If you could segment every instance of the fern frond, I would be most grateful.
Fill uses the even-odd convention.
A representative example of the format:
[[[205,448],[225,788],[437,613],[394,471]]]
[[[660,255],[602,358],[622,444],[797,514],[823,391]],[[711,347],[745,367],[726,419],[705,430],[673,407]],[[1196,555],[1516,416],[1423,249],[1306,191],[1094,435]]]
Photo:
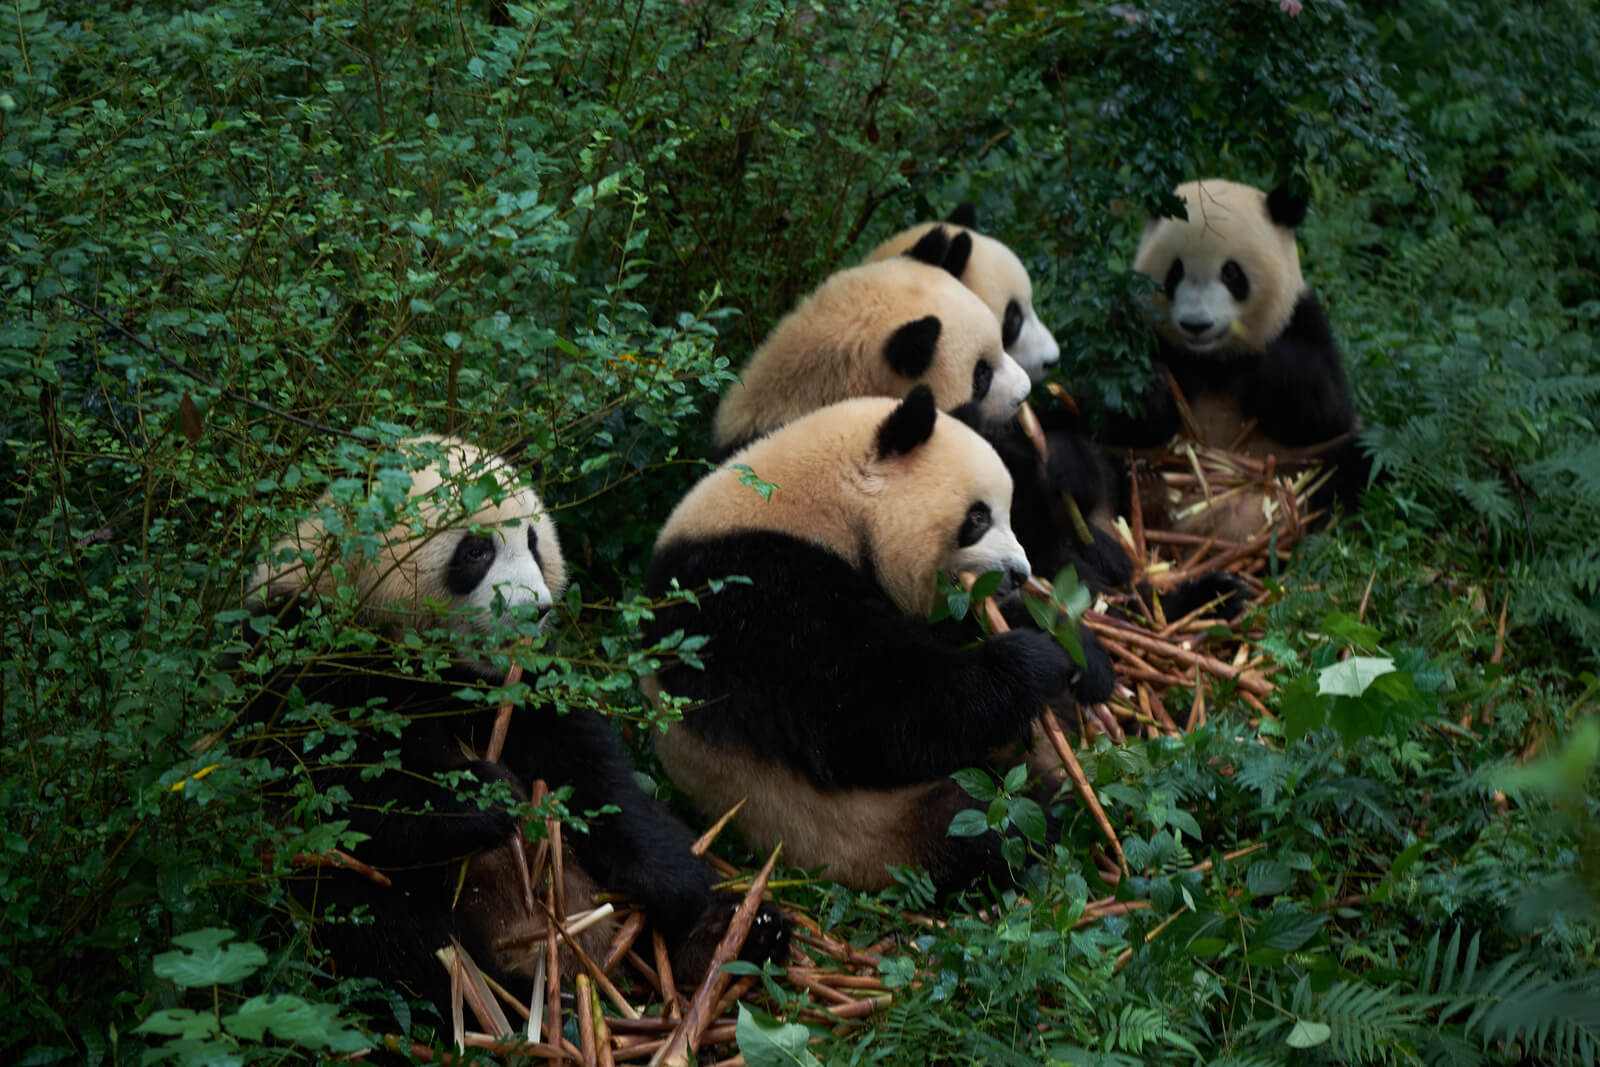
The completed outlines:
[[[1429,999],[1397,993],[1391,988],[1355,982],[1337,982],[1316,1000],[1311,1015],[1331,1028],[1329,1049],[1340,1063],[1362,1062],[1377,1059],[1391,1061],[1400,1057],[1401,1050],[1417,1042]]]
[[[1591,1064],[1600,1059],[1600,982],[1589,976],[1570,978],[1549,974],[1536,964],[1520,962],[1514,957],[1492,971],[1478,989],[1480,1002],[1465,1024],[1467,1033],[1479,1032],[1485,1041],[1521,1042],[1529,1053],[1559,1057],[1571,1062]]]

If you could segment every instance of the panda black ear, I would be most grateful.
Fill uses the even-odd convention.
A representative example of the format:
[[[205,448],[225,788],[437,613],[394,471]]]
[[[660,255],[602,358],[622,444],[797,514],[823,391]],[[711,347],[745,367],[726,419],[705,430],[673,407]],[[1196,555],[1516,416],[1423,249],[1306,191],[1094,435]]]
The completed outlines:
[[[1307,213],[1309,198],[1303,191],[1296,191],[1293,187],[1297,184],[1291,179],[1278,184],[1267,196],[1266,204],[1268,216],[1275,225],[1291,229],[1298,227],[1304,220]]]
[[[932,391],[927,385],[919,385],[893,410],[879,428],[876,441],[878,459],[909,453],[931,438],[938,414]]]
[[[951,242],[942,264],[945,269],[956,278],[960,279],[964,273],[972,251],[973,242],[970,233],[962,230]]]
[[[956,206],[948,216],[946,220],[952,224],[970,229],[977,229],[975,204],[969,202],[962,202]]]
[[[971,254],[972,242],[970,234],[963,231],[953,237],[941,226],[934,226],[904,254],[923,263],[944,269],[958,279],[962,276]]]
[[[950,243],[949,233],[941,226],[934,226],[929,230],[910,248],[903,254],[908,257],[933,266],[942,266]]]
[[[915,379],[924,375],[932,363],[941,331],[941,322],[936,316],[930,315],[903,324],[894,331],[885,343],[884,352],[886,360],[894,371],[906,378]]]

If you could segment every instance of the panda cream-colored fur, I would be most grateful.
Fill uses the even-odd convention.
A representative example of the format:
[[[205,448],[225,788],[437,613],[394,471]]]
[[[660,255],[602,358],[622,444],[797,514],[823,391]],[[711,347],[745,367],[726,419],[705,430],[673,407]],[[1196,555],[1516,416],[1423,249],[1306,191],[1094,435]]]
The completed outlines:
[[[404,441],[402,448],[418,466],[410,472],[409,497],[418,502],[414,518],[381,534],[375,560],[344,558],[345,569],[353,576],[361,618],[370,623],[415,629],[439,624],[440,617],[452,617],[464,628],[480,628],[492,620],[491,608],[498,596],[508,608],[524,604],[546,610],[566,587],[567,577],[554,522],[535,491],[518,483],[507,462],[463,441],[422,434]],[[280,543],[268,559],[258,566],[253,584],[269,601],[304,594],[330,598],[338,584],[332,564],[336,546],[319,517],[303,518],[292,535]],[[458,482],[491,476],[502,494],[499,500],[487,499],[469,516],[462,501]]]
[[[1009,355],[1023,368],[1033,382],[1041,381],[1060,358],[1059,344],[1037,315],[1034,307],[1032,281],[1020,258],[1003,242],[975,230],[976,215],[970,204],[963,204],[944,222],[924,222],[895,234],[872,251],[864,261],[870,263],[903,255],[934,229],[941,228],[965,235],[970,244],[970,254],[960,269],[950,271],[985,303],[1002,327],[1002,343]]]
[[[1163,285],[1155,300],[1161,347],[1157,357],[1188,397],[1202,443],[1226,447],[1253,418],[1258,432],[1242,447],[1261,454],[1320,444],[1352,432],[1357,421],[1338,352],[1323,309],[1302,275],[1294,229],[1305,217],[1306,201],[1279,187],[1270,193],[1233,181],[1210,179],[1180,185],[1174,193],[1186,203],[1187,218],[1157,218],[1145,226],[1133,267]],[[1178,415],[1162,382],[1143,422],[1123,427],[1147,443],[1158,443],[1177,429]]]
[[[1023,628],[976,643],[963,624],[928,622],[939,574],[1001,570],[1015,584],[1028,576],[1029,562],[1008,525],[1011,482],[1001,461],[976,431],[937,410],[932,389],[919,385],[903,400],[867,398],[845,401],[804,416],[754,443],[732,459],[778,487],[764,500],[728,465],[708,475],[681,501],[659,534],[646,583],[651,597],[670,596],[674,587],[698,591],[698,606],[680,603],[658,610],[645,632],[653,642],[679,631],[708,639],[698,653],[705,670],[668,662],[657,675],[658,687],[695,704],[657,743],[670,776],[705,812],[719,814],[744,798],[737,820],[747,838],[763,849],[783,840],[785,859],[855,887],[880,887],[891,882],[885,864],[926,865],[940,890],[953,890],[988,877],[1002,884],[1010,878],[995,835],[953,839],[946,833],[953,814],[975,804],[948,775],[1026,741],[1043,704],[1061,695],[1077,670],[1052,636]],[[751,580],[708,590],[708,583],[735,573]]]
[[[949,241],[924,245],[920,252],[843,270],[829,277],[778,323],[722,398],[713,423],[714,458],[719,458],[794,419],[838,400],[864,396],[903,397],[919,384],[929,386],[941,411],[972,401],[987,420],[1009,418],[1026,397],[1030,384],[1026,372],[1006,354],[999,325],[987,306],[940,264]]]
[[[337,529],[393,525],[362,540],[378,543],[373,553],[333,535],[321,516],[304,519],[257,570],[251,608],[272,617],[294,643],[295,661],[268,677],[243,718],[262,727],[259,746],[286,768],[309,777],[318,795],[350,795],[338,816],[367,838],[353,847],[356,857],[390,876],[389,887],[337,868],[320,868],[291,880],[296,895],[319,918],[316,934],[344,971],[404,984],[448,1013],[449,981],[433,954],[455,937],[490,975],[523,989],[542,957],[542,920],[524,911],[510,840],[522,830],[503,802],[479,803],[478,791],[494,782],[522,800],[535,780],[573,788],[569,810],[581,813],[615,805],[617,812],[589,819],[589,833],[568,835],[567,898],[578,909],[602,887],[641,903],[691,982],[704,966],[731,914],[731,899],[712,891],[711,870],[689,850],[694,835],[638,786],[609,724],[595,712],[531,703],[514,711],[499,762],[482,760],[497,715],[494,704],[464,699],[461,690],[499,687],[505,679],[464,642],[459,660],[429,678],[407,645],[407,635],[418,629],[454,630],[466,640],[491,626],[497,604],[543,611],[566,589],[565,567],[548,509],[504,460],[453,438],[421,437],[399,442],[400,465],[378,475],[380,484],[408,476],[403,514],[388,494],[375,494],[344,513]],[[354,621],[370,626],[381,640],[369,654],[320,646],[311,622],[315,605],[332,606],[339,571],[358,597]],[[781,953],[787,934],[780,916],[769,910],[759,916],[752,958]],[[373,705],[406,721],[400,736],[364,725]],[[349,729],[308,719],[292,696],[297,689],[308,709],[325,704]],[[396,750],[400,767],[374,775],[368,772]],[[347,921],[358,907],[373,916],[370,925]],[[466,771],[465,785],[450,785],[440,775]],[[320,731],[331,739],[306,749],[307,739]]]
[[[1145,398],[1142,416],[1108,419],[1101,438],[1109,444],[1138,448],[1159,447],[1180,429],[1180,414],[1166,379],[1168,374],[1189,403],[1192,429],[1200,443],[1287,461],[1316,456],[1336,472],[1312,503],[1318,509],[1338,502],[1353,508],[1370,465],[1356,443],[1357,418],[1335,339],[1322,307],[1301,273],[1295,230],[1306,214],[1306,201],[1280,186],[1269,193],[1239,182],[1209,179],[1180,185],[1175,193],[1186,204],[1185,218],[1156,218],[1145,226],[1134,268],[1162,284],[1154,300],[1159,345],[1154,357],[1159,381]],[[1260,496],[1243,492],[1178,527],[1235,539],[1251,536],[1263,523]]]

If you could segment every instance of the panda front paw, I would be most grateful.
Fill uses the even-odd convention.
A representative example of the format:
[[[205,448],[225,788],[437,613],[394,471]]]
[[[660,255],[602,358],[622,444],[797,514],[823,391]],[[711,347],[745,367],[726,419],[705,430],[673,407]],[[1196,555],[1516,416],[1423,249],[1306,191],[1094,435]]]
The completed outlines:
[[[1040,706],[1057,698],[1066,690],[1077,668],[1066,651],[1053,636],[1040,630],[1028,628],[1011,630],[991,637],[983,644],[995,670],[1027,695],[1016,709],[1019,716],[1029,721],[1037,714]]]
[[[670,953],[674,980],[679,986],[697,986],[710,966],[715,950],[720,943],[740,903],[740,897],[727,893],[716,893],[700,916]],[[787,961],[793,924],[775,904],[762,902],[753,918],[738,958],[759,965],[771,960],[781,964]]]
[[[1105,701],[1111,695],[1115,682],[1115,672],[1108,654],[1095,634],[1087,629],[1080,627],[1079,634],[1085,661],[1081,668],[1074,664],[1075,671],[1070,684],[1074,696],[1080,704],[1097,704]]]

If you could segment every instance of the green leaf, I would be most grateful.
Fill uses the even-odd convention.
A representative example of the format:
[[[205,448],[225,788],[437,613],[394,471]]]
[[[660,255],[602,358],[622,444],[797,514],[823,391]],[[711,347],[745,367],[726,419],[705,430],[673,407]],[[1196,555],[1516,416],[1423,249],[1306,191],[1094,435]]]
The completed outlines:
[[[249,1041],[260,1042],[269,1029],[279,1039],[312,1048],[323,1048],[338,1052],[353,1052],[370,1046],[370,1041],[358,1031],[337,1017],[337,1006],[325,1004],[312,1004],[292,995],[269,994],[254,997],[246,1001],[237,1012],[223,1016],[222,1023],[229,1033]]]
[[[798,1023],[781,1023],[765,1013],[754,1010],[741,1002],[736,1029],[736,1039],[739,1050],[748,1067],[821,1067],[820,1061],[807,1049],[810,1033],[806,1026]]]
[[[1394,660],[1388,657],[1353,656],[1318,671],[1318,695],[1360,697],[1379,678],[1395,670]]]
[[[1291,1047],[1301,1049],[1316,1047],[1327,1041],[1333,1032],[1327,1024],[1302,1019],[1297,1021],[1286,1039],[1286,1043]]]
[[[1037,844],[1043,844],[1048,834],[1048,825],[1046,817],[1040,805],[1030,797],[1013,797],[1009,802],[1008,813],[1012,825],[1027,838]]]
[[[1292,874],[1286,866],[1278,862],[1270,860],[1260,860],[1251,864],[1246,873],[1246,886],[1252,897],[1267,896],[1276,896],[1288,888],[1292,880]]]
[[[990,774],[981,768],[965,768],[953,773],[952,776],[960,787],[970,796],[978,800],[987,801],[993,800],[998,794]]]
[[[963,809],[955,814],[951,821],[948,831],[949,836],[958,837],[968,837],[981,835],[990,829],[984,813],[974,809]]]
[[[179,935],[173,939],[174,943],[190,951],[172,951],[155,956],[152,966],[156,974],[186,988],[233,984],[247,977],[267,962],[267,955],[261,947],[249,942],[242,942],[222,948],[222,943],[236,936],[232,930],[220,928],[206,928]]]
[[[1293,679],[1279,690],[1279,706],[1286,741],[1293,742],[1324,726],[1333,705],[1332,699],[1318,694],[1318,677],[1312,674],[1306,674]]]
[[[188,1039],[203,1038],[218,1032],[218,1021],[212,1013],[200,1013],[184,1007],[157,1011],[149,1016],[135,1028],[135,1032],[178,1036]]]

